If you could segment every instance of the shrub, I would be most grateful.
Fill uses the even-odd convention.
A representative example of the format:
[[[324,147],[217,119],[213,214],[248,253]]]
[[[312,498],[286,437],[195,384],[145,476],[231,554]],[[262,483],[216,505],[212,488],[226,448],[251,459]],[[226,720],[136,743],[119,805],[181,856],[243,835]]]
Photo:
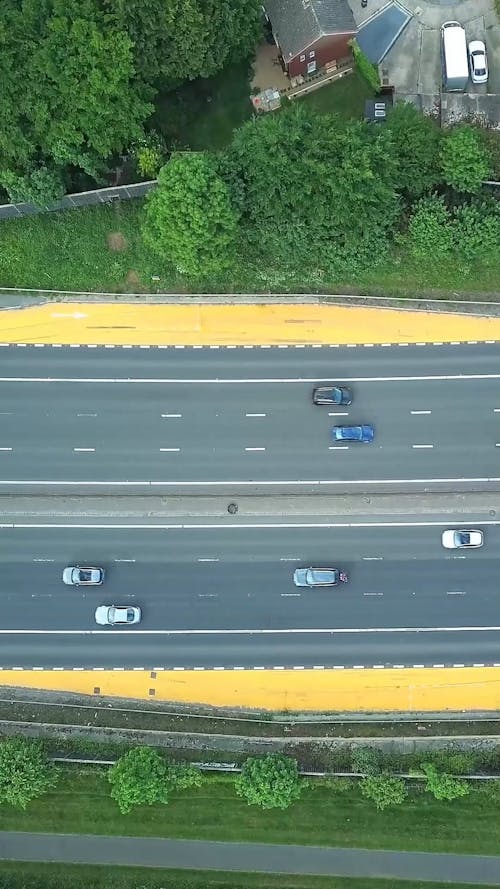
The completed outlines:
[[[482,202],[478,204],[464,205],[456,210],[453,222],[453,231],[454,249],[458,255],[468,261],[473,261],[479,259],[486,259],[500,254],[500,209],[497,203]]]
[[[451,800],[462,797],[469,794],[470,788],[469,784],[464,780],[449,774],[438,772],[434,764],[428,762],[422,764],[421,768],[427,778],[426,785],[426,790],[431,793],[438,800]]]
[[[371,774],[361,780],[360,785],[361,794],[374,802],[378,810],[382,811],[392,806],[401,805],[405,800],[407,796],[407,791],[404,779],[393,777],[387,774]]]
[[[271,754],[261,758],[253,757],[249,758],[244,762],[241,773],[235,778],[235,785],[237,794],[245,798],[249,805],[258,805],[265,809],[276,808],[288,808],[293,801],[299,799],[303,787],[303,783],[298,773],[297,761],[281,754]]]
[[[483,180],[488,178],[491,166],[491,158],[485,142],[479,134],[477,128],[464,124],[451,129],[447,132],[442,142],[440,155],[443,178],[446,183],[459,192],[476,193],[480,190]]]
[[[197,769],[191,766],[170,762],[154,749],[147,747],[136,747],[122,756],[108,772],[108,779],[112,786],[111,795],[116,801],[121,812],[125,815],[138,805],[152,805],[156,803],[167,804],[170,791],[177,789],[186,789],[192,786],[199,786],[204,778]]]
[[[41,796],[51,788],[55,786],[57,774],[53,766],[47,761],[43,748],[39,742],[22,738],[11,738],[0,743],[0,803],[5,803],[24,809],[30,801]]]
[[[377,749],[369,747],[353,747],[351,754],[351,766],[353,771],[362,773],[368,775],[374,775],[380,772],[381,768],[381,758],[380,753]]]
[[[381,85],[377,66],[370,61],[361,49],[354,38],[350,43],[356,67],[359,73],[365,80],[370,87],[377,93],[379,93],[381,89]]]
[[[442,197],[432,195],[422,199],[417,203],[408,225],[407,243],[411,254],[417,259],[434,259],[445,258],[451,254],[453,243],[453,233],[451,217]]]

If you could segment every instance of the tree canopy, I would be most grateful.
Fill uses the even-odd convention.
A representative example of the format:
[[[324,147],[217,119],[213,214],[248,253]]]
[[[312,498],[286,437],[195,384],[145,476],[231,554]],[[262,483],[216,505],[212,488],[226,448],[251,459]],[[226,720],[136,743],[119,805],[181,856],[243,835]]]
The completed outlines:
[[[183,152],[173,154],[170,162],[161,169],[158,179],[158,188],[148,196],[143,229],[144,238],[153,251],[175,267],[178,272],[192,278],[201,279],[216,275],[230,268],[234,257],[237,234],[237,215],[231,203],[227,187],[216,171],[212,159],[208,154]]]
[[[42,747],[37,741],[20,738],[11,738],[0,742],[0,803],[7,803],[15,807],[25,809],[30,801],[41,796],[56,784],[56,773],[53,767],[48,763]]]
[[[292,802],[300,797],[303,783],[299,775],[297,761],[281,754],[270,754],[263,757],[250,757],[243,764],[241,773],[235,779],[236,792],[247,800],[249,805],[258,805],[265,809],[276,808],[286,809]]]
[[[71,165],[97,177],[102,170],[105,162],[113,153],[121,152],[134,140],[143,136],[142,124],[154,109],[147,100],[151,94],[137,81],[133,66],[132,42],[126,34],[111,25],[92,0],[25,0],[21,3],[4,0],[0,30],[0,75],[2,83],[2,101],[0,105],[0,179],[7,188],[12,184],[12,174],[17,177],[18,190],[24,178],[27,182],[39,168],[50,169],[52,178],[58,171],[61,182],[65,169]]]

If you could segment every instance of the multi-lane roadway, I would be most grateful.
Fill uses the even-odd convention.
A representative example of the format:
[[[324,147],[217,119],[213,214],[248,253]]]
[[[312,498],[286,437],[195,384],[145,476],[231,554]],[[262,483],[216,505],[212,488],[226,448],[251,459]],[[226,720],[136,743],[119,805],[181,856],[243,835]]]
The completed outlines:
[[[483,345],[334,349],[329,347],[297,349],[178,349],[0,348],[0,491],[95,490],[157,491],[237,491],[275,488],[280,491],[314,490],[320,484],[334,490],[416,490],[424,483],[428,489],[465,490],[500,484],[500,366],[498,345]],[[311,405],[312,385],[327,381],[347,383],[354,393],[353,405],[331,409]],[[334,443],[329,435],[332,424],[373,423],[377,437],[371,445]]]
[[[0,621],[0,667],[202,667],[324,667],[500,663],[499,568],[500,518],[495,509],[460,514],[408,510],[400,515],[279,516],[259,518],[114,518],[104,510],[102,516],[72,518],[58,509],[59,496],[88,494],[224,494],[236,501],[241,494],[255,493],[409,493],[420,496],[429,491],[496,491],[500,489],[500,348],[494,345],[277,349],[121,349],[0,347]],[[350,583],[333,590],[297,590],[291,578],[297,565],[331,566],[349,571]],[[101,604],[140,604],[144,617],[139,627],[102,629],[94,623],[94,608]],[[94,564],[106,568],[106,585],[96,588],[65,588],[61,571],[68,564]],[[328,381],[348,384],[354,393],[353,405],[330,409],[311,405],[312,386]],[[373,423],[377,435],[372,445],[335,446],[328,436],[331,424]],[[444,528],[482,527],[486,544],[477,551],[446,551],[440,543]],[[9,495],[55,495],[52,515],[9,515]]]

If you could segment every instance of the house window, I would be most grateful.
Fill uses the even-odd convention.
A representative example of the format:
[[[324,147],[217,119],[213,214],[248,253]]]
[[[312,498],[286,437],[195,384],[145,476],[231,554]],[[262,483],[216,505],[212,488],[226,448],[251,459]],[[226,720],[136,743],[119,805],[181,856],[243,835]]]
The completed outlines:
[[[313,50],[309,52],[309,59],[314,59],[315,57],[315,51]]]
[[[301,54],[300,57],[300,61],[303,62],[304,62],[306,58],[305,54]]]

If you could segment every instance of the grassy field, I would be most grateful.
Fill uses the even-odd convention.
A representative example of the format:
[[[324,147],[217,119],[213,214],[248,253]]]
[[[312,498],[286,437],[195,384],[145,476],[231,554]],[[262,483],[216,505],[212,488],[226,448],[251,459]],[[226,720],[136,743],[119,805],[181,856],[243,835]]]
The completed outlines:
[[[294,280],[281,270],[253,266],[243,258],[230,280],[199,283],[188,283],[165,269],[160,261],[150,254],[142,243],[140,235],[142,200],[47,214],[1,223],[2,245],[0,252],[0,287],[10,287],[127,293],[212,291],[219,292],[362,292],[389,295],[439,295],[438,290],[475,293],[499,291],[500,255],[492,265],[462,266],[458,263],[415,263],[400,251],[395,251],[391,258],[367,271],[359,279],[327,280],[322,278]],[[161,277],[158,282],[151,281],[154,275]]]
[[[352,74],[346,76],[303,97],[299,100],[309,105],[321,113],[336,113],[348,118],[363,117],[365,100],[374,96],[370,88],[356,71]]]
[[[173,795],[169,804],[140,808],[127,815],[121,815],[110,795],[105,773],[88,770],[80,772],[64,772],[57,789],[29,805],[25,813],[6,806],[0,807],[0,830],[11,830],[118,835],[154,836],[235,841],[301,844],[483,854],[500,854],[500,823],[498,817],[498,800],[494,803],[483,793],[478,791],[452,803],[438,802],[431,796],[417,791],[405,805],[381,814],[354,787],[347,792],[338,792],[319,784],[305,792],[301,800],[286,811],[265,811],[247,804],[236,795],[231,779],[226,776],[210,780],[200,788]]]
[[[188,871],[138,868],[98,867],[81,865],[33,864],[2,862],[0,878],[0,889],[72,889],[144,889],[297,889],[450,889],[450,884],[379,879],[370,880],[327,877],[247,874],[213,871]],[[470,884],[454,884],[454,889],[474,889]]]

